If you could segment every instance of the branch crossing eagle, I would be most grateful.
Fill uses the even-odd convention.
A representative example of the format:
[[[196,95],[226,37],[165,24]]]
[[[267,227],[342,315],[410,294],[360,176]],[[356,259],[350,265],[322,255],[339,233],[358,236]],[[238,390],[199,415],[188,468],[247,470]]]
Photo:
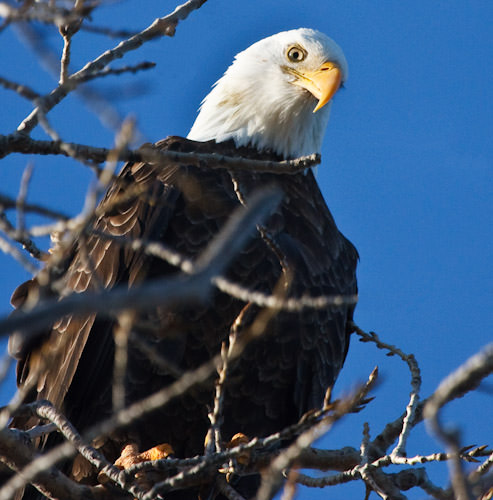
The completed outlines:
[[[352,296],[357,293],[355,270],[358,256],[352,244],[340,233],[327,207],[311,170],[296,174],[210,169],[205,161],[201,163],[127,163],[101,203],[92,231],[67,250],[59,278],[68,294],[121,286],[133,287],[157,277],[172,276],[179,272],[172,264],[125,245],[115,237],[161,242],[188,259],[196,259],[227,221],[232,212],[251,197],[259,187],[274,185],[282,192],[282,200],[229,266],[225,278],[250,290],[272,295],[281,282],[286,297]],[[320,152],[333,97],[348,75],[347,63],[339,46],[324,34],[310,29],[296,29],[265,38],[240,53],[201,104],[200,112],[187,138],[169,137],[152,146],[158,150],[191,153],[209,153],[251,159],[283,160]],[[298,421],[305,412],[321,405],[327,388],[333,385],[347,355],[354,303],[322,308],[305,307],[299,312],[278,311],[265,321],[265,333],[251,343],[229,370],[224,393],[222,436],[226,441],[239,431],[249,436],[266,436]],[[112,397],[118,319],[110,315],[65,315],[34,342],[25,343],[16,333],[11,338],[11,354],[18,359],[17,373],[19,386],[29,388],[27,400],[47,399],[63,412],[80,432],[113,413]],[[124,390],[125,404],[133,403],[175,381],[177,373],[196,368],[218,353],[236,323],[240,337],[264,312],[256,303],[243,301],[215,289],[206,304],[185,304],[171,309],[164,304],[148,312],[131,311],[132,332],[174,369],[153,363],[148,354],[128,340]],[[210,425],[208,414],[214,399],[214,377],[139,422],[94,443],[115,461],[128,441],[136,442],[142,451],[159,443],[170,443],[176,457],[189,457],[204,453],[204,439]],[[12,303],[19,309],[45,290],[36,277],[20,286],[13,294]],[[79,457],[67,466],[67,475],[87,484],[97,484],[95,469]],[[16,426],[27,428],[37,422],[16,420]],[[195,498],[188,490],[180,497],[178,492],[170,498]],[[42,446],[52,446],[57,437],[50,437]],[[25,495],[32,498],[34,490],[27,489]]]

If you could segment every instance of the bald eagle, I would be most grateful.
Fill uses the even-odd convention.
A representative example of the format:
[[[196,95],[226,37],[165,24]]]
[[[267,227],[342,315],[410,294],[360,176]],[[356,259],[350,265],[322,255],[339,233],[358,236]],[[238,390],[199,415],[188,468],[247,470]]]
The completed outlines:
[[[170,263],[124,245],[113,236],[161,242],[188,259],[196,259],[224,225],[232,212],[261,186],[274,185],[283,193],[282,201],[227,268],[226,278],[251,290],[271,294],[289,269],[288,297],[357,294],[355,271],[358,255],[352,244],[339,232],[310,170],[293,175],[210,169],[205,161],[199,165],[184,163],[127,163],[103,200],[91,233],[78,241],[66,253],[60,277],[70,294],[124,285],[132,288],[149,279],[176,274],[178,270]],[[204,101],[187,138],[169,137],[152,146],[158,150],[191,153],[210,153],[252,159],[282,160],[320,152],[333,96],[348,76],[347,62],[340,47],[324,34],[310,29],[296,29],[267,37],[239,53]],[[321,406],[327,388],[333,385],[347,355],[354,303],[318,309],[307,307],[298,312],[279,311],[265,324],[265,334],[250,344],[231,368],[225,386],[222,433],[226,441],[239,431],[249,436],[266,436],[296,422],[306,411]],[[114,317],[89,314],[61,318],[33,344],[12,337],[11,352],[17,359],[18,385],[30,388],[28,399],[48,399],[81,431],[112,414],[112,389],[117,321]],[[206,304],[185,304],[171,309],[164,304],[150,311],[133,313],[131,331],[173,367],[173,371],[151,361],[130,339],[124,380],[125,404],[133,403],[175,381],[176,373],[196,368],[216,354],[240,316],[242,330],[252,324],[262,310],[256,306],[215,289]],[[214,383],[213,378],[137,423],[99,442],[110,459],[115,460],[127,442],[137,442],[141,450],[169,442],[178,458],[203,454]],[[42,288],[37,276],[14,291],[12,303],[20,309]],[[86,461],[75,459],[66,472],[78,481],[95,484],[96,473]],[[35,421],[17,421],[17,425],[28,427]],[[136,187],[134,196],[125,190]],[[125,193],[126,201],[115,203]]]

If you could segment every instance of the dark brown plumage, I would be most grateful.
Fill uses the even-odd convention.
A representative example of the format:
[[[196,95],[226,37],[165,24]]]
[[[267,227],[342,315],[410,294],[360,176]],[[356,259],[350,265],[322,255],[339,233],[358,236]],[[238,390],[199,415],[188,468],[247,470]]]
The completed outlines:
[[[187,257],[196,258],[239,205],[238,188],[247,199],[259,186],[276,185],[283,191],[283,200],[264,224],[276,247],[275,251],[259,233],[248,242],[227,271],[227,278],[254,290],[270,294],[282,278],[281,259],[291,272],[288,296],[353,295],[357,291],[355,274],[357,251],[338,230],[321,194],[311,171],[294,175],[238,173],[186,165],[135,163],[124,166],[119,182],[112,185],[101,206],[112,204],[124,193],[128,198],[94,222],[95,233],[79,242],[68,256],[64,273],[68,290],[76,292],[124,284],[130,286],[147,279],[177,273],[176,268],[161,260],[130,250],[117,241],[104,238],[100,233],[159,241]],[[237,431],[251,436],[265,436],[297,421],[305,411],[321,405],[326,389],[333,384],[345,359],[349,343],[348,324],[355,306],[346,305],[321,309],[304,308],[300,313],[280,312],[271,319],[264,336],[250,345],[229,373],[224,404],[223,438],[228,439]],[[19,385],[27,384],[34,377],[37,381],[30,397],[50,399],[81,430],[111,414],[111,389],[113,368],[115,320],[93,316],[61,318],[37,345],[17,346]],[[173,311],[163,307],[135,318],[134,332],[153,346],[156,351],[182,371],[196,367],[218,352],[240,312],[244,309],[243,328],[248,327],[261,310],[215,290],[207,304],[185,305]],[[171,443],[178,458],[202,453],[208,425],[207,412],[213,401],[213,382],[208,384],[196,389],[112,439],[115,443],[113,461],[126,439],[138,439],[142,450],[163,442]],[[127,404],[136,401],[173,381],[173,377],[152,365],[143,353],[130,342],[125,387]],[[188,152],[208,152],[259,159],[277,159],[271,155],[248,148],[236,148],[232,141],[199,143],[172,136],[156,144],[158,149]],[[12,301],[19,308],[37,286],[36,278],[16,289]],[[94,472],[78,461],[73,472],[77,478],[87,480]],[[37,368],[47,354],[52,357],[48,366]],[[139,196],[128,196],[136,186]]]

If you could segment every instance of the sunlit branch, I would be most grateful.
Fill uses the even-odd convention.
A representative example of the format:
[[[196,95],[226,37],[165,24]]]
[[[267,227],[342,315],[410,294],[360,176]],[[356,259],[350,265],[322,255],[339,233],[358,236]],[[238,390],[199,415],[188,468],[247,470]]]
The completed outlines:
[[[137,150],[120,150],[118,157],[118,161],[141,162],[170,162],[179,163],[185,161],[194,163],[198,166],[207,164],[207,168],[218,169],[225,169],[233,171],[250,171],[262,173],[270,173],[282,175],[299,173],[320,163],[320,155],[316,154],[306,156],[291,160],[276,161],[264,160],[256,160],[239,157],[231,157],[214,153],[209,154],[192,152],[188,153],[175,151],[163,150],[153,147],[142,147]],[[106,148],[102,148],[73,143],[65,143],[61,144],[57,141],[49,141],[35,140],[23,134],[0,135],[0,158],[12,153],[71,156],[77,159],[89,160],[99,163],[105,162],[111,150]]]

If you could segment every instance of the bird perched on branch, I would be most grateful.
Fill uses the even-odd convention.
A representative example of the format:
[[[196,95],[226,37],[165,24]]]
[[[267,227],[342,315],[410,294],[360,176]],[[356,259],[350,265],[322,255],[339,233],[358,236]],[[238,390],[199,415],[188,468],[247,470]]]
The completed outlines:
[[[274,185],[282,192],[282,200],[230,264],[222,280],[247,292],[244,297],[215,287],[205,303],[162,304],[147,311],[134,310],[121,314],[69,314],[56,321],[50,330],[27,342],[20,332],[11,337],[10,351],[18,360],[18,384],[28,392],[27,400],[48,399],[81,431],[119,410],[115,384],[120,376],[121,405],[129,405],[167,386],[187,371],[198,367],[220,352],[221,346],[233,332],[238,340],[253,336],[241,356],[230,364],[224,383],[220,431],[225,443],[240,431],[248,436],[266,436],[296,422],[307,411],[321,406],[327,388],[333,385],[345,359],[349,343],[349,327],[357,291],[355,272],[358,255],[354,247],[338,230],[310,169],[295,174],[283,172],[280,162],[275,173],[255,172],[253,163],[249,169],[210,168],[207,159],[193,157],[202,152],[243,159],[280,161],[320,152],[333,96],[347,77],[347,63],[339,46],[324,34],[310,29],[295,29],[263,39],[240,53],[204,100],[188,138],[170,137],[152,145],[155,151],[190,153],[189,159],[127,163],[101,203],[91,229],[68,248],[54,249],[64,255],[56,275],[57,288],[35,278],[16,289],[12,301],[17,309],[53,294],[63,284],[63,295],[121,287],[137,287],[150,280],[179,273],[175,263],[131,246],[131,241],[160,242],[184,259],[197,260],[238,206],[246,205],[259,187]],[[116,460],[130,441],[142,451],[159,443],[168,443],[178,458],[204,453],[204,440],[210,426],[208,415],[214,402],[214,375],[157,410],[94,442],[110,460]],[[343,298],[316,308],[309,305],[295,310],[268,308],[256,299],[275,295],[280,299]],[[97,473],[89,463],[77,456],[66,472],[77,481],[96,485]],[[29,427],[39,421],[33,418],[15,421],[19,427]],[[39,447],[51,445],[52,436]]]

